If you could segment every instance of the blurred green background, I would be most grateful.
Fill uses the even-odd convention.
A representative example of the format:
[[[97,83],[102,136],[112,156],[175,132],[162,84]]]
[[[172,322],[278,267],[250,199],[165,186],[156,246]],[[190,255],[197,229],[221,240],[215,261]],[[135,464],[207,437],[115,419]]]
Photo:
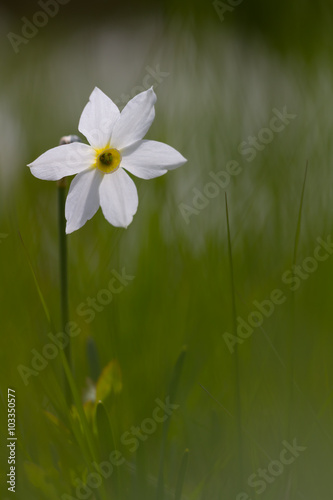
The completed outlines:
[[[17,498],[22,499],[209,500],[277,500],[331,500],[333,493],[331,478],[332,451],[332,296],[333,256],[317,263],[313,271],[305,272],[320,237],[326,242],[332,231],[332,85],[331,34],[333,3],[320,1],[166,2],[84,2],[69,0],[35,35],[16,45],[9,33],[21,36],[25,16],[30,22],[42,7],[36,2],[1,2],[0,159],[0,206],[1,310],[2,342],[0,351],[1,395],[1,498],[12,498],[7,489],[7,387],[15,387],[17,403]],[[110,227],[100,212],[81,229],[68,237],[70,316],[82,332],[72,340],[73,378],[79,401],[71,409],[65,400],[61,355],[57,356],[25,385],[18,371],[19,364],[31,367],[32,348],[41,353],[51,331],[60,332],[57,194],[55,183],[36,180],[25,165],[59,142],[60,136],[77,133],[78,120],[93,88],[97,85],[122,108],[130,98],[150,84],[157,94],[156,118],[146,138],[169,143],[189,160],[183,167],[151,182],[134,179],[139,192],[139,210],[128,230]],[[236,316],[247,322],[255,302],[268,299],[275,288],[282,291],[285,301],[231,353],[224,334],[233,332]],[[157,400],[169,396],[179,406],[165,424],[158,424],[133,453],[122,441],[123,434],[152,416]],[[135,278],[87,323],[77,307],[106,288],[114,270],[123,271]],[[115,448],[127,458],[102,485],[78,496],[77,486],[88,482],[95,461],[100,462]],[[85,404],[87,422],[81,408],[88,389],[109,365],[111,376],[101,405],[91,417],[91,406]],[[233,159],[242,171],[213,197],[194,201]],[[306,449],[281,471],[276,463],[286,445],[295,441]],[[286,108],[294,117],[278,132],[266,132],[275,113]],[[292,292],[282,276],[296,263],[303,268],[297,291]],[[259,139],[253,159],[244,154],[250,136]],[[228,198],[232,268],[228,248],[225,191]],[[251,484],[261,468],[270,471],[261,486]],[[49,311],[52,325],[46,318],[36,281]],[[187,222],[182,214],[185,205],[191,209]],[[305,178],[303,204],[300,199]]]

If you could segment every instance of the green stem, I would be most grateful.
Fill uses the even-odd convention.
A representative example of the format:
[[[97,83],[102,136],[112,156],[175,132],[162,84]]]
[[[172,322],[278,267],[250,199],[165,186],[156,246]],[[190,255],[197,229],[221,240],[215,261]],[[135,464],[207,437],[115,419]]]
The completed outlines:
[[[296,302],[295,291],[292,291],[291,304],[291,331],[289,335],[289,384],[288,407],[288,419],[287,434],[289,442],[293,439],[294,423],[296,422],[295,407],[294,401],[295,395],[294,387],[295,383],[295,371],[296,349]],[[295,267],[297,263],[298,248],[299,244],[301,229],[303,207],[308,168],[308,161],[306,164],[301,194],[295,237],[293,256],[293,262],[292,266],[293,272],[293,277],[295,277]],[[293,486],[293,470],[289,468],[286,480],[286,492],[285,496],[286,500],[293,497],[295,493]]]
[[[242,428],[242,412],[241,401],[240,378],[239,356],[238,349],[238,345],[236,342],[234,355],[235,357],[235,361],[234,365],[235,371],[236,399],[236,411],[237,433],[238,461],[239,459],[239,484],[241,484],[243,477],[243,451]],[[233,263],[230,229],[228,205],[227,200],[227,195],[225,192],[226,219],[227,225],[228,249],[230,268],[230,280],[231,284],[232,306],[233,332],[235,336],[237,336],[237,319],[234,278]]]
[[[290,355],[289,370],[289,404],[288,433],[288,440],[292,439],[292,431],[294,415],[294,386],[295,382],[294,378],[295,368],[296,346],[296,302],[295,291],[292,292],[291,309],[291,331],[289,337],[289,351]],[[293,277],[295,277],[295,267],[297,263],[298,248],[299,244],[301,228],[305,189],[307,177],[308,165],[308,161],[306,164],[301,194],[295,237],[293,256],[293,263],[292,267],[293,271]]]
[[[65,178],[58,181],[58,211],[59,233],[59,252],[60,274],[60,294],[61,316],[61,324],[62,332],[66,332],[69,317],[68,308],[68,286],[67,263],[67,249],[66,234],[65,230],[66,226],[65,212],[66,190],[66,180]],[[70,369],[71,367],[71,355],[70,336],[68,342],[64,349],[65,356]],[[67,380],[65,377],[67,399],[69,402],[71,398]]]

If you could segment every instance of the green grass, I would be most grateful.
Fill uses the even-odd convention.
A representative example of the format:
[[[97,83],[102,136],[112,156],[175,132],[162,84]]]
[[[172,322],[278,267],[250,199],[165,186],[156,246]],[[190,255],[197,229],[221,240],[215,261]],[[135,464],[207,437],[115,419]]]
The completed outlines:
[[[1,240],[2,294],[1,394],[5,405],[8,385],[17,389],[17,499],[58,499],[65,493],[75,496],[76,478],[84,483],[94,468],[91,463],[105,461],[112,450],[119,449],[126,459],[90,498],[124,500],[172,499],[207,500],[235,499],[244,490],[251,499],[332,499],[331,473],[332,453],[332,363],[331,316],[333,257],[326,259],[293,293],[281,277],[293,264],[313,255],[318,236],[326,240],[332,229],[332,65],[318,54],[317,63],[307,67],[298,59],[283,59],[254,43],[244,44],[223,25],[214,24],[197,38],[184,23],[174,21],[160,33],[158,24],[145,31],[144,21],[130,28],[120,26],[110,33],[108,26],[66,34],[54,44],[57,28],[51,26],[26,46],[19,57],[5,53],[7,71],[1,82],[0,115],[7,127],[0,141],[1,183],[0,233],[9,234]],[[82,330],[71,342],[73,371],[70,383],[76,410],[67,406],[64,390],[62,364],[65,358],[59,355],[25,387],[16,366],[30,365],[32,348],[41,353],[49,332],[61,330],[59,294],[57,212],[57,185],[35,179],[25,165],[58,142],[62,135],[76,132],[80,114],[95,84],[116,100],[144,81],[146,66],[157,67],[170,74],[157,87],[156,119],[146,138],[167,142],[188,158],[188,164],[166,176],[149,182],[135,179],[139,194],[139,210],[128,230],[112,228],[99,213],[81,229],[68,237],[70,319]],[[222,335],[233,332],[234,316],[224,190],[186,224],[178,206],[182,203],[193,206],[193,187],[202,192],[211,179],[210,172],[220,172],[230,160],[237,160],[243,172],[232,178],[227,188],[236,314],[246,320],[255,307],[252,302],[267,299],[274,289],[281,289],[287,300],[237,348],[241,421],[237,423],[235,360]],[[259,495],[247,483],[249,476],[278,458],[286,440],[294,439],[308,448]],[[298,116],[250,162],[238,152],[238,145],[269,125],[274,108],[284,108]],[[120,437],[152,416],[157,400],[169,396],[179,406],[165,424],[161,422],[133,454]],[[89,323],[76,312],[79,305],[106,288],[114,270],[123,270],[135,278]],[[108,386],[112,387],[93,417],[83,412],[82,400],[88,377],[95,381],[110,361]],[[5,412],[1,410],[1,486],[6,486]],[[296,256],[294,250],[306,161],[309,165]],[[291,334],[295,350],[292,381],[289,367]],[[292,417],[288,400],[293,386]],[[40,294],[51,317],[49,322]]]

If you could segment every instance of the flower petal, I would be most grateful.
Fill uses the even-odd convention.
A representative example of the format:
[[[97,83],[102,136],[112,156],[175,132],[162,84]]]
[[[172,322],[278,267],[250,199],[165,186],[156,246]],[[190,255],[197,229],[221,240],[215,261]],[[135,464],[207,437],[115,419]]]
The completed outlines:
[[[49,150],[44,153],[29,165],[32,174],[37,178],[45,180],[58,180],[64,177],[76,174],[84,171],[90,168],[95,163],[96,153],[93,148],[85,144],[76,142],[74,143],[58,146]]]
[[[137,210],[138,204],[138,196],[136,186],[132,180],[123,169],[119,168],[117,171],[111,174],[105,174],[99,189],[100,197],[100,204],[105,217],[114,227],[127,227],[132,221],[133,217]]]
[[[66,201],[65,214],[67,222],[66,229],[66,233],[68,234],[80,228],[85,224],[87,220],[91,219],[97,211],[99,207],[99,188],[104,175],[96,168],[96,169],[80,173],[72,181]]]
[[[114,127],[111,138],[111,145],[119,150],[134,143],[143,138],[146,134],[154,119],[155,115],[154,105],[156,101],[156,96],[152,88],[139,94],[129,101],[122,111]]]
[[[86,137],[88,141],[94,148],[99,149],[106,147],[109,143],[114,125],[120,115],[119,109],[108,96],[107,96],[98,88],[96,86],[90,96],[89,101],[85,107],[81,115],[78,130]]]
[[[134,175],[143,179],[151,179],[165,174],[168,170],[172,170],[184,164],[187,160],[176,150],[170,146],[160,142],[147,140],[143,140],[127,148],[122,151],[122,158],[121,167],[127,170]]]

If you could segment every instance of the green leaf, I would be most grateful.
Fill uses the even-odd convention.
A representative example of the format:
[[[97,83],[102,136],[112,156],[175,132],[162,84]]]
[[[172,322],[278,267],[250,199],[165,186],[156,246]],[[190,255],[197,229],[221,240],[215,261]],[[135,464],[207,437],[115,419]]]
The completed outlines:
[[[107,459],[111,451],[115,449],[115,445],[110,421],[109,416],[102,401],[97,404],[95,415],[95,425],[99,439],[99,448],[100,454],[102,459]]]
[[[48,421],[52,422],[60,432],[65,433],[69,436],[70,434],[69,430],[57,416],[50,412],[46,410],[44,410],[44,415],[47,417]]]
[[[181,500],[181,498],[184,482],[187,469],[188,463],[189,450],[187,448],[184,452],[178,476],[175,493],[175,500]]]
[[[58,500],[58,496],[54,484],[54,478],[49,477],[43,469],[35,464],[31,462],[24,462],[24,469],[30,483],[37,489],[43,493],[48,500]],[[54,474],[52,475],[54,476],[58,474],[54,468],[53,470]]]
[[[24,242],[21,234],[18,230],[19,237],[23,248],[26,255],[27,260],[33,277],[36,289],[42,305],[46,318],[50,326],[51,328],[52,326],[51,319],[49,311],[43,294],[40,286],[39,285],[38,280],[27,249]]]
[[[105,401],[108,396],[112,393],[117,394],[122,391],[122,379],[121,370],[119,364],[117,360],[111,360],[108,364],[103,370],[97,382],[96,389],[96,402]]]
[[[305,189],[307,176],[308,167],[308,163],[306,163],[306,164],[303,183],[299,208],[297,224],[296,229],[294,246],[293,263],[295,266],[297,259],[297,255],[299,240],[301,227],[302,215],[303,206]]]
[[[167,436],[170,423],[169,417],[163,424],[163,429],[162,442],[160,456],[160,460],[156,500],[164,500],[164,466],[166,447]],[[187,350],[187,346],[184,346],[179,356],[178,357],[174,367],[170,383],[168,395],[172,404],[175,400],[175,398],[186,354]]]
[[[100,375],[100,364],[99,359],[98,352],[95,340],[91,337],[88,337],[87,341],[86,342],[86,347],[87,357],[89,365],[90,371],[90,375],[93,382],[96,383]]]
[[[100,401],[97,405],[95,415],[95,427],[96,427],[99,440],[99,450],[100,456],[102,461],[108,461],[109,459],[110,453],[116,450],[112,427],[108,413],[103,403]],[[115,497],[119,497],[120,483],[120,478],[119,467],[115,467],[112,476],[112,482],[113,490]]]

